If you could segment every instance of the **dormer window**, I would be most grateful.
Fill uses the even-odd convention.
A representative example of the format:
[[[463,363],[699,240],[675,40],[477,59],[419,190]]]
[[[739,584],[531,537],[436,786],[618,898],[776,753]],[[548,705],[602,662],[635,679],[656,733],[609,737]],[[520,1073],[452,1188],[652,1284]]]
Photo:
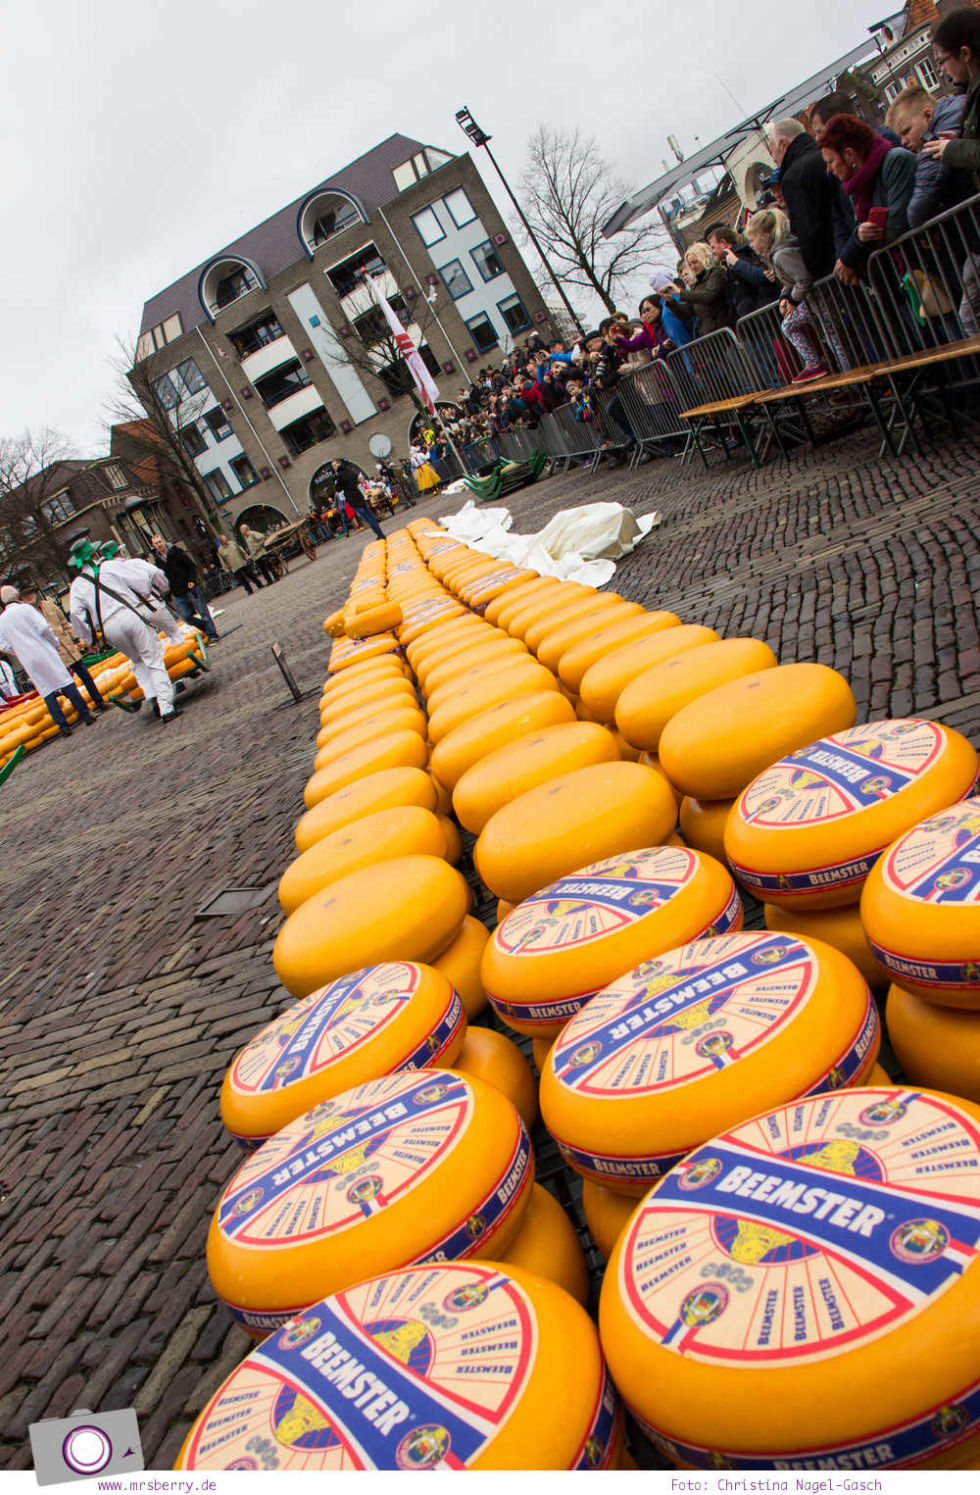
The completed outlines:
[[[346,193],[331,189],[317,192],[303,205],[298,218],[298,229],[301,240],[308,254],[312,256],[316,249],[356,224],[366,222],[366,216],[358,203]]]
[[[453,159],[451,155],[443,151],[427,146],[423,151],[418,153],[394,169],[393,174],[396,187],[399,192],[405,191],[430,174]]]
[[[241,299],[253,290],[264,287],[264,281],[256,266],[241,258],[228,256],[214,261],[204,272],[200,280],[199,292],[202,304],[212,322],[221,310]]]

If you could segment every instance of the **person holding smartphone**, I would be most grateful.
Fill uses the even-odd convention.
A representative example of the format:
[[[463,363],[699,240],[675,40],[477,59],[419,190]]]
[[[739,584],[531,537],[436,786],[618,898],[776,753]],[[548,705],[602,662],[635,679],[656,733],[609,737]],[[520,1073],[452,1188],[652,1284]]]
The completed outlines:
[[[914,155],[906,149],[892,145],[869,125],[853,116],[837,114],[828,122],[821,138],[820,149],[829,172],[839,179],[854,208],[857,227],[841,252],[836,272],[839,278],[851,281],[865,274],[868,258],[873,251],[901,236],[908,229],[907,210],[915,185],[916,164]]]

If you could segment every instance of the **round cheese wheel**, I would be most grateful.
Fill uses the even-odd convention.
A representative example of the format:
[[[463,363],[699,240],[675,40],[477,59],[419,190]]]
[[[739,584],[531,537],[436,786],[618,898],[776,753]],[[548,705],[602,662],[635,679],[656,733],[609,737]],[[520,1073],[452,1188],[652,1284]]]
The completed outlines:
[[[539,1077],[543,1071],[553,1040],[550,1036],[546,1037],[532,1037],[532,1054]]]
[[[559,582],[558,588],[551,592],[531,597],[522,607],[507,615],[506,622],[499,616],[496,625],[502,627],[515,636],[524,637],[528,629],[536,624],[546,624],[552,618],[555,623],[566,620],[577,610],[590,603],[599,595],[596,589],[577,583]]]
[[[582,1182],[582,1204],[587,1223],[594,1242],[604,1257],[608,1260],[620,1235],[637,1206],[636,1197],[622,1194],[586,1178]]]
[[[226,1128],[244,1145],[256,1147],[318,1103],[329,1100],[354,1086],[400,1070],[452,1066],[463,1044],[467,1023],[461,999],[445,976],[427,966],[409,962],[388,962],[353,972],[328,985],[308,999],[297,1003],[260,1031],[237,1056],[226,1075],[221,1092],[221,1115]]]
[[[349,638],[364,638],[395,629],[403,622],[402,608],[395,602],[382,602],[369,608],[357,611],[355,615],[344,627]]]
[[[529,580],[536,578],[537,573],[531,570],[511,568],[507,571],[492,572],[466,588],[466,596],[467,604],[478,612],[482,612],[488,603],[497,598],[511,595]]]
[[[399,647],[397,639],[392,634],[380,634],[365,640],[338,639],[333,643],[328,662],[328,673],[333,674],[357,665],[364,661],[397,652]]]
[[[382,681],[395,681],[406,678],[405,664],[397,657],[388,655],[357,668],[329,677],[320,698],[319,706],[321,711],[351,694],[355,695]]]
[[[545,593],[561,585],[557,577],[542,576],[523,584],[504,595],[494,599],[485,607],[483,614],[485,621],[506,630],[507,626],[505,619],[519,613],[532,602],[541,599]]]
[[[400,732],[413,732],[422,740],[426,737],[427,719],[424,713],[417,706],[396,704],[372,714],[333,737],[316,752],[313,769],[317,771],[328,766],[350,751]]]
[[[558,673],[562,683],[577,693],[587,670],[614,651],[630,643],[680,625],[681,619],[671,611],[653,611],[640,614],[615,623],[598,623],[562,654],[558,667]]]
[[[772,904],[763,904],[766,928],[796,934],[806,941],[818,939],[838,950],[854,964],[871,987],[876,990],[888,984],[889,975],[875,958],[867,941],[861,921],[858,904],[828,909],[786,909]]]
[[[466,613],[431,630],[411,644],[406,647],[406,653],[413,669],[435,662],[442,657],[450,657],[453,648],[459,649],[492,636],[492,630],[473,614]]]
[[[418,696],[415,688],[405,676],[386,679],[365,687],[352,699],[343,698],[332,704],[328,703],[320,712],[321,728],[317,738],[318,747],[350,726],[355,725],[369,716],[392,706],[418,705]]]
[[[760,897],[777,904],[820,908],[855,902],[871,867],[888,844],[923,818],[963,798],[973,788],[978,768],[977,753],[961,734],[928,720],[901,719],[867,723],[816,741],[779,760],[753,780],[738,799],[725,831],[726,849],[738,879]]]
[[[586,1259],[575,1228],[556,1198],[539,1184],[535,1183],[520,1227],[502,1259],[508,1268],[514,1267],[557,1284],[584,1307],[588,1301],[590,1282]]]
[[[303,853],[325,836],[365,816],[406,805],[415,805],[434,812],[437,804],[437,789],[430,775],[421,769],[408,767],[383,770],[353,782],[324,799],[302,816],[296,827],[295,838],[298,850]]]
[[[483,954],[482,979],[490,1000],[500,1017],[520,1032],[553,1037],[600,989],[640,963],[693,939],[741,927],[741,904],[731,876],[716,861],[686,849],[660,846],[598,861],[533,893],[498,925]]]
[[[514,655],[527,654],[526,646],[502,631],[494,629],[473,618],[464,629],[461,625],[429,644],[423,639],[412,651],[419,678],[427,683],[433,675],[435,679],[433,687],[456,672],[479,663],[483,658],[502,653]]]
[[[403,647],[407,647],[435,626],[451,619],[464,616],[465,609],[454,599],[446,595],[430,598],[413,607],[404,610],[404,621],[397,631],[398,639]]]
[[[784,755],[853,724],[857,709],[848,683],[836,671],[816,663],[779,665],[715,688],[686,705],[669,720],[660,737],[658,755],[666,774],[685,794],[701,799],[723,799],[739,794],[753,778]]]
[[[980,1227],[980,1110],[966,1102],[893,1088],[845,1090],[769,1112],[714,1138],[659,1183],[637,1209],[614,1250],[605,1275],[600,1304],[600,1334],[612,1375],[630,1408],[670,1461],[685,1468],[844,1472],[928,1466],[958,1457],[978,1432],[976,1348],[963,1323],[975,1321]]]
[[[540,640],[535,651],[539,661],[557,672],[562,656],[592,634],[605,619],[610,625],[646,617],[645,610],[638,604],[621,600],[613,605],[586,612],[544,634]]]
[[[452,800],[448,791],[432,773],[431,762],[428,771],[432,779],[437,795],[436,811],[440,816],[450,816],[453,811]]]
[[[431,701],[441,687],[466,685],[484,669],[511,662],[517,657],[530,657],[523,642],[501,633],[498,638],[492,638],[470,647],[449,660],[441,660],[430,668],[425,669],[421,677],[427,701]]]
[[[517,1045],[500,1033],[484,1027],[470,1026],[454,1067],[458,1071],[488,1083],[506,1096],[519,1112],[529,1131],[538,1115],[537,1087],[530,1065]]]
[[[541,1080],[541,1114],[567,1162],[583,1175],[638,1195],[716,1130],[796,1097],[859,1083],[875,1063],[880,1042],[879,1020],[868,986],[855,968],[833,948],[781,933],[733,933],[688,943],[644,962],[597,994],[557,1037]]]
[[[896,840],[874,866],[861,896],[861,919],[873,953],[894,980],[920,998],[943,1005],[980,1010],[980,798],[972,797],[924,820]]]
[[[505,1264],[458,1262],[407,1269],[370,1279],[315,1304],[246,1357],[211,1398],[193,1426],[178,1456],[177,1468],[337,1472],[360,1469],[423,1470],[617,1469],[623,1459],[621,1410],[603,1360],[595,1327],[582,1307],[554,1283]],[[556,1407],[555,1384],[561,1384],[560,1405]]]
[[[676,804],[657,774],[636,764],[612,762],[589,766],[559,776],[520,795],[494,813],[481,832],[473,853],[479,875],[496,896],[517,902],[556,879],[604,857],[659,844],[670,834],[676,819]]]
[[[339,609],[327,616],[323,622],[323,630],[329,636],[335,638],[341,637],[344,632],[344,623],[343,610]]]
[[[394,858],[354,871],[310,897],[285,920],[274,945],[273,960],[280,981],[293,995],[301,997],[352,970],[394,959],[428,962],[439,956],[457,935],[469,907],[469,888],[460,873],[435,856],[410,855]]]
[[[454,791],[461,777],[476,764],[484,762],[510,744],[540,737],[546,730],[575,720],[573,707],[557,690],[549,689],[502,700],[463,722],[435,744],[431,756],[432,771],[447,788]]]
[[[375,812],[337,829],[318,840],[287,867],[279,883],[278,896],[285,913],[290,914],[316,892],[352,872],[396,856],[418,854],[449,858],[446,834],[440,821],[431,811],[414,806],[403,806]]]
[[[514,1106],[492,1086],[454,1071],[422,1068],[365,1082],[311,1108],[252,1152],[224,1190],[208,1232],[207,1261],[212,1284],[238,1322],[255,1334],[269,1333],[326,1292],[334,1292],[381,1271],[417,1261],[496,1256],[510,1245],[530,1196],[534,1167],[528,1135]]]
[[[651,768],[661,774],[674,796],[679,810],[685,796],[671,784],[660,763],[658,755],[645,750],[640,752],[639,756],[636,761],[647,767]],[[620,734],[616,734],[618,740]]]
[[[474,917],[467,914],[456,937],[440,956],[432,962],[434,968],[448,979],[461,998],[468,1020],[476,1017],[486,1008],[488,1000],[481,981],[481,960],[489,935],[488,929]]]
[[[672,716],[692,701],[723,684],[739,678],[775,667],[778,661],[770,647],[760,640],[746,637],[722,640],[654,666],[636,677],[624,688],[616,703],[615,714],[617,727],[627,740],[642,749],[656,751],[664,728]]]
[[[527,646],[532,652],[536,652],[545,638],[556,629],[588,615],[596,620],[604,613],[615,613],[615,621],[622,621],[619,611],[623,599],[614,593],[597,593],[592,594],[586,593],[560,607],[546,609],[528,623],[522,635]]]
[[[626,741],[618,731],[611,729],[621,759],[625,761],[637,762],[639,760],[640,750],[634,747]]]
[[[465,661],[460,661],[460,667],[453,677],[445,680],[432,691],[425,690],[427,712],[432,716],[444,705],[457,699],[460,693],[473,687],[479,688],[486,684],[493,684],[491,678],[526,666],[535,667],[535,662],[518,640],[511,640],[522,652],[517,654],[505,652],[482,660],[476,665],[467,669],[461,668]],[[558,682],[554,682],[548,689],[554,689]]]
[[[725,826],[735,800],[703,801],[686,796],[681,801],[679,812],[680,829],[687,844],[713,857],[727,865],[724,837]]]
[[[629,683],[650,668],[674,657],[717,642],[720,638],[715,630],[698,625],[680,625],[665,629],[615,650],[591,666],[582,677],[579,693],[584,704],[596,719],[610,724],[614,722],[616,705],[620,695]]]
[[[531,659],[526,662],[519,661],[455,692],[451,699],[444,701],[429,717],[430,740],[436,745],[455,728],[478,714],[503,701],[547,690],[557,692],[557,682],[553,674]]]
[[[458,866],[462,859],[464,850],[461,834],[456,823],[450,816],[441,815],[437,818],[445,840],[445,850],[443,854],[448,861],[454,866]]]
[[[886,1006],[886,1024],[892,1047],[909,1082],[939,1090],[980,1103],[980,1012],[940,1006],[923,1000],[894,984],[889,988]]]
[[[400,730],[352,748],[315,772],[304,788],[304,802],[309,810],[348,784],[386,769],[401,767],[423,768],[429,759],[425,742],[414,730]]]

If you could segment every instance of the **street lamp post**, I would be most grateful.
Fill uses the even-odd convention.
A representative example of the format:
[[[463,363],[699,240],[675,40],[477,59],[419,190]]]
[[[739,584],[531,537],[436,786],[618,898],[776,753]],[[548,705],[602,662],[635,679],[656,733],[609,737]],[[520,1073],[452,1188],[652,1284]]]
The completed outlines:
[[[477,123],[465,105],[455,116],[461,128],[476,146],[484,148],[526,231],[559,296],[580,336],[584,337],[585,331],[531,226],[494,156],[489,147],[490,136]]]

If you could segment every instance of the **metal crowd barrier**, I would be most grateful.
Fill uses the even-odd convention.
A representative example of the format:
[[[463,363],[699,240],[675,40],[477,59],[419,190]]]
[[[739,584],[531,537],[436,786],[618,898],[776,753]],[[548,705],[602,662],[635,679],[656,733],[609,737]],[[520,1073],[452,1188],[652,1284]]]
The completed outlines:
[[[690,430],[680,417],[681,405],[677,388],[664,361],[659,359],[649,363],[622,369],[617,390],[636,442],[631,465],[635,465],[645,453],[669,454],[685,447]]]

